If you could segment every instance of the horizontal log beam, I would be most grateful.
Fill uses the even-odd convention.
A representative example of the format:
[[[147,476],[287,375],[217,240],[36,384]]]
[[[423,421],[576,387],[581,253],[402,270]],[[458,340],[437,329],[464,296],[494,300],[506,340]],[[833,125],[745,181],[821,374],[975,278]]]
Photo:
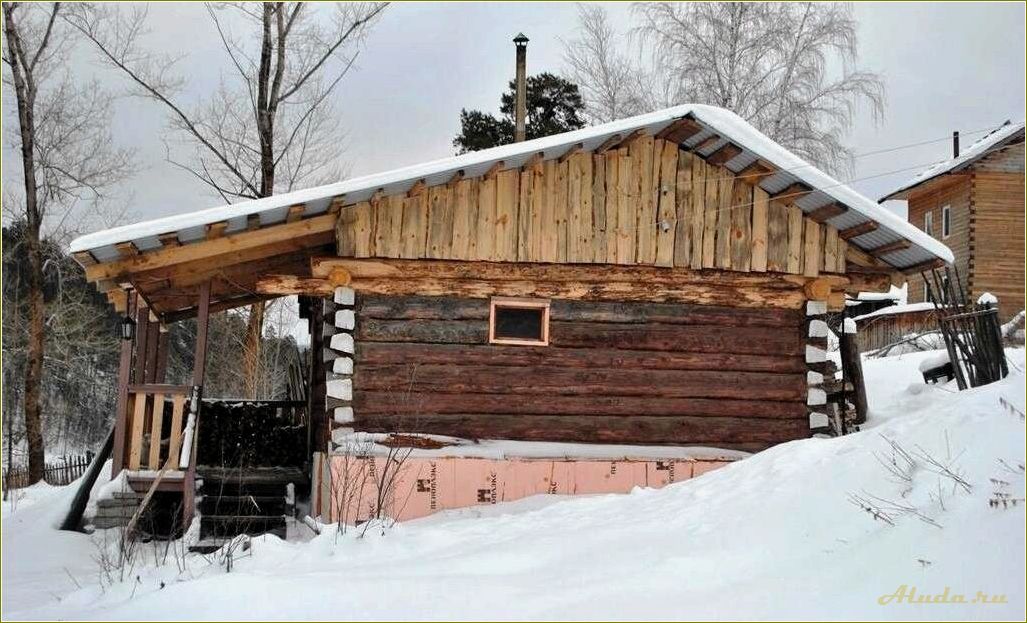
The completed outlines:
[[[336,287],[330,280],[308,277],[299,277],[292,275],[280,275],[275,274],[263,276],[256,281],[256,293],[277,296],[285,296],[294,295],[327,297],[333,295]]]
[[[524,366],[551,365],[569,367],[619,367],[625,369],[666,370],[706,370],[764,372],[783,374],[794,373],[805,374],[805,365],[800,358],[777,353],[769,355],[670,351],[654,351],[634,349],[594,348],[552,348],[540,349],[479,344],[435,344],[426,349],[423,344],[396,342],[365,342],[360,345],[360,365],[380,365],[416,362],[420,364],[449,364],[456,362],[469,365]],[[365,318],[362,310],[359,317]]]
[[[474,298],[488,298],[492,296],[533,296],[570,300],[676,302],[737,307],[753,307],[798,308],[804,299],[803,287],[811,278],[777,273],[744,273],[725,271],[606,265],[577,265],[469,262],[434,260],[370,260],[339,258],[314,258],[311,264],[311,275],[325,278],[333,269],[342,268],[352,276],[350,287],[367,293],[393,295],[460,296]],[[841,289],[848,281],[844,275],[821,276],[834,289]]]
[[[247,295],[223,300],[209,304],[208,313],[214,313],[251,305],[270,300],[277,297],[266,295]],[[167,324],[195,317],[197,313],[197,307],[190,307],[164,313],[160,315],[161,321]]]
[[[690,417],[612,416],[536,416],[477,414],[418,415],[412,418],[408,416],[380,415],[361,417],[358,410],[357,430],[369,432],[412,432],[448,435],[472,439],[493,438],[501,430],[506,437],[531,441],[553,441],[611,443],[638,443],[692,445],[705,445],[754,451],[786,441],[810,436],[808,418],[776,419],[713,417],[706,416]]]

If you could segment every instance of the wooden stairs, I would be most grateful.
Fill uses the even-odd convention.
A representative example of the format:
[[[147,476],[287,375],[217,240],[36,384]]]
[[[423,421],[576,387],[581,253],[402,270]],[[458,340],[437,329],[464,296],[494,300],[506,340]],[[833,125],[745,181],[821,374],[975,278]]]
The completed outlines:
[[[200,521],[200,540],[189,550],[201,553],[209,553],[217,550],[240,534],[253,536],[270,533],[285,539],[287,529],[287,518],[294,516],[295,490],[310,487],[303,469],[288,467],[260,467],[226,468],[197,466],[199,481],[197,509]]]

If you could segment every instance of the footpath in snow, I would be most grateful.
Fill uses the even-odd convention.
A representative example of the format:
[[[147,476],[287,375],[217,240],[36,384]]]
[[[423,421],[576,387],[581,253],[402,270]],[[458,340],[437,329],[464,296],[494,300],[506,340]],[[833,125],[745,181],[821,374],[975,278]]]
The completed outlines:
[[[62,533],[53,529],[74,488],[33,487],[3,509],[3,619],[575,619],[1024,619],[1025,484],[1024,350],[1009,350],[1013,373],[1000,383],[960,393],[950,386],[924,386],[917,370],[926,352],[866,361],[872,420],[862,432],[835,439],[810,439],[784,444],[703,476],[658,490],[638,489],[629,494],[570,498],[540,496],[513,503],[446,513],[379,531],[337,533],[333,526],[306,542],[261,538],[235,560],[230,573],[215,557],[165,555],[151,544],[139,546],[137,564],[121,573],[97,562],[105,536]],[[944,603],[908,603],[913,595],[947,595]]]

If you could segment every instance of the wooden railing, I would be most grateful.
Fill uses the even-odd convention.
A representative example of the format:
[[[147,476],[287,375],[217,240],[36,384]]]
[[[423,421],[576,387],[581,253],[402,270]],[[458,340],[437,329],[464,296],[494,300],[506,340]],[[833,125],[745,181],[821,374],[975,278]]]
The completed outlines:
[[[128,429],[124,438],[127,444],[124,467],[130,470],[160,470],[169,457],[175,457],[169,466],[173,469],[179,469],[179,459],[188,416],[190,398],[193,390],[191,386],[148,384],[144,385],[132,385],[128,387],[127,417]]]

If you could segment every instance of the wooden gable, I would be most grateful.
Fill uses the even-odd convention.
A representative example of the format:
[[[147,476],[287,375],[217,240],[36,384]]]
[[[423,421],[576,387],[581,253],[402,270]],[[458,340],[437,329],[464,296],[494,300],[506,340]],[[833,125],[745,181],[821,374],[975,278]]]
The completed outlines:
[[[837,214],[835,203],[806,215],[794,203],[811,189],[790,187],[773,197],[757,185],[765,172],[744,170],[737,174],[671,142],[643,134],[600,153],[573,150],[560,159],[537,160],[520,169],[492,170],[477,179],[456,175],[450,182],[429,187],[417,185],[407,195],[374,198],[342,208],[336,232],[339,257],[659,266],[698,269],[709,268],[745,272],[780,272],[814,277],[821,273],[845,273],[848,244],[835,227],[819,222]]]

